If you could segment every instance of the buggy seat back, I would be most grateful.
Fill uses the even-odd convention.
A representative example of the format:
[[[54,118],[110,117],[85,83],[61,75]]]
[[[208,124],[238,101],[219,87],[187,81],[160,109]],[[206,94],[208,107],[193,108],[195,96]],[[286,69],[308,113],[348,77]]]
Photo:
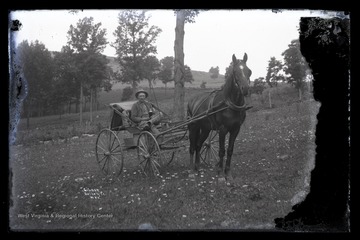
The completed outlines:
[[[110,103],[109,106],[113,109],[112,113],[111,122],[110,128],[113,130],[119,130],[124,129],[128,127],[134,126],[137,124],[132,121],[131,116],[131,109],[132,105],[137,101],[128,101],[126,102],[114,103]]]

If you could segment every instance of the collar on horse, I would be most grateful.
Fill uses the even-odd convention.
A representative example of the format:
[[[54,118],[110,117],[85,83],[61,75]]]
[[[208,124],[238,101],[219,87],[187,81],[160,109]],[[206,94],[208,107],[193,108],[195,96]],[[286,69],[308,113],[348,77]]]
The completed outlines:
[[[241,111],[245,109],[246,110],[250,108],[246,106],[248,105],[246,104],[244,100],[244,104],[240,105],[238,105],[234,104],[231,100],[227,98],[228,99],[224,100],[225,104],[232,110],[237,111]]]

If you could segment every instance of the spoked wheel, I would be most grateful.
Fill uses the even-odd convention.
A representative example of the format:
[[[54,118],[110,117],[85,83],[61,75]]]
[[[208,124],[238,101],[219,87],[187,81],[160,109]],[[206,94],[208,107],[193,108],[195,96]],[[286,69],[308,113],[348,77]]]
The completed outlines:
[[[98,135],[96,142],[96,150],[95,148],[96,155],[96,159],[102,171],[107,177],[114,178],[118,177],[121,173],[123,168],[123,153],[120,141],[115,132],[109,129],[103,129]]]
[[[163,136],[157,136],[156,139],[159,144],[159,146],[161,150],[162,159],[161,163],[165,166],[169,165],[173,160],[175,156],[176,149],[178,149],[178,146],[174,143],[171,142],[163,144],[163,139],[166,137],[162,135]]]
[[[145,174],[145,175],[149,176],[153,175],[156,176],[160,175],[160,169],[165,165],[163,161],[162,156],[160,149],[160,148],[156,139],[150,132],[144,131],[139,136],[137,144],[137,149],[139,164]]]
[[[218,153],[219,151],[218,142],[218,138],[216,138],[219,132],[211,130],[208,137],[203,144],[203,146],[201,150],[200,151],[200,157],[202,161],[203,162],[207,165],[212,167],[216,165],[219,161]]]

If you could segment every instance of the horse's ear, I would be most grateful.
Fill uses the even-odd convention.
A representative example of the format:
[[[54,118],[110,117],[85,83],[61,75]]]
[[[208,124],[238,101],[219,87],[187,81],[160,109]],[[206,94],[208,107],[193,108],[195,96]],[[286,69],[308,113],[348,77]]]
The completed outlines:
[[[235,54],[233,54],[232,57],[232,62],[235,63],[236,63],[236,59],[237,61]]]
[[[243,62],[246,63],[248,58],[247,53],[245,53],[243,58]]]

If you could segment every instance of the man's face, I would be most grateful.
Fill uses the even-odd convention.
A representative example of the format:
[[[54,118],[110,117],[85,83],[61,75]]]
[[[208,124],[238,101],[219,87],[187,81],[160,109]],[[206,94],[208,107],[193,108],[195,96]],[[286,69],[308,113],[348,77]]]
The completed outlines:
[[[144,101],[146,97],[147,96],[143,93],[139,93],[141,94],[138,94],[138,97],[139,101]]]

